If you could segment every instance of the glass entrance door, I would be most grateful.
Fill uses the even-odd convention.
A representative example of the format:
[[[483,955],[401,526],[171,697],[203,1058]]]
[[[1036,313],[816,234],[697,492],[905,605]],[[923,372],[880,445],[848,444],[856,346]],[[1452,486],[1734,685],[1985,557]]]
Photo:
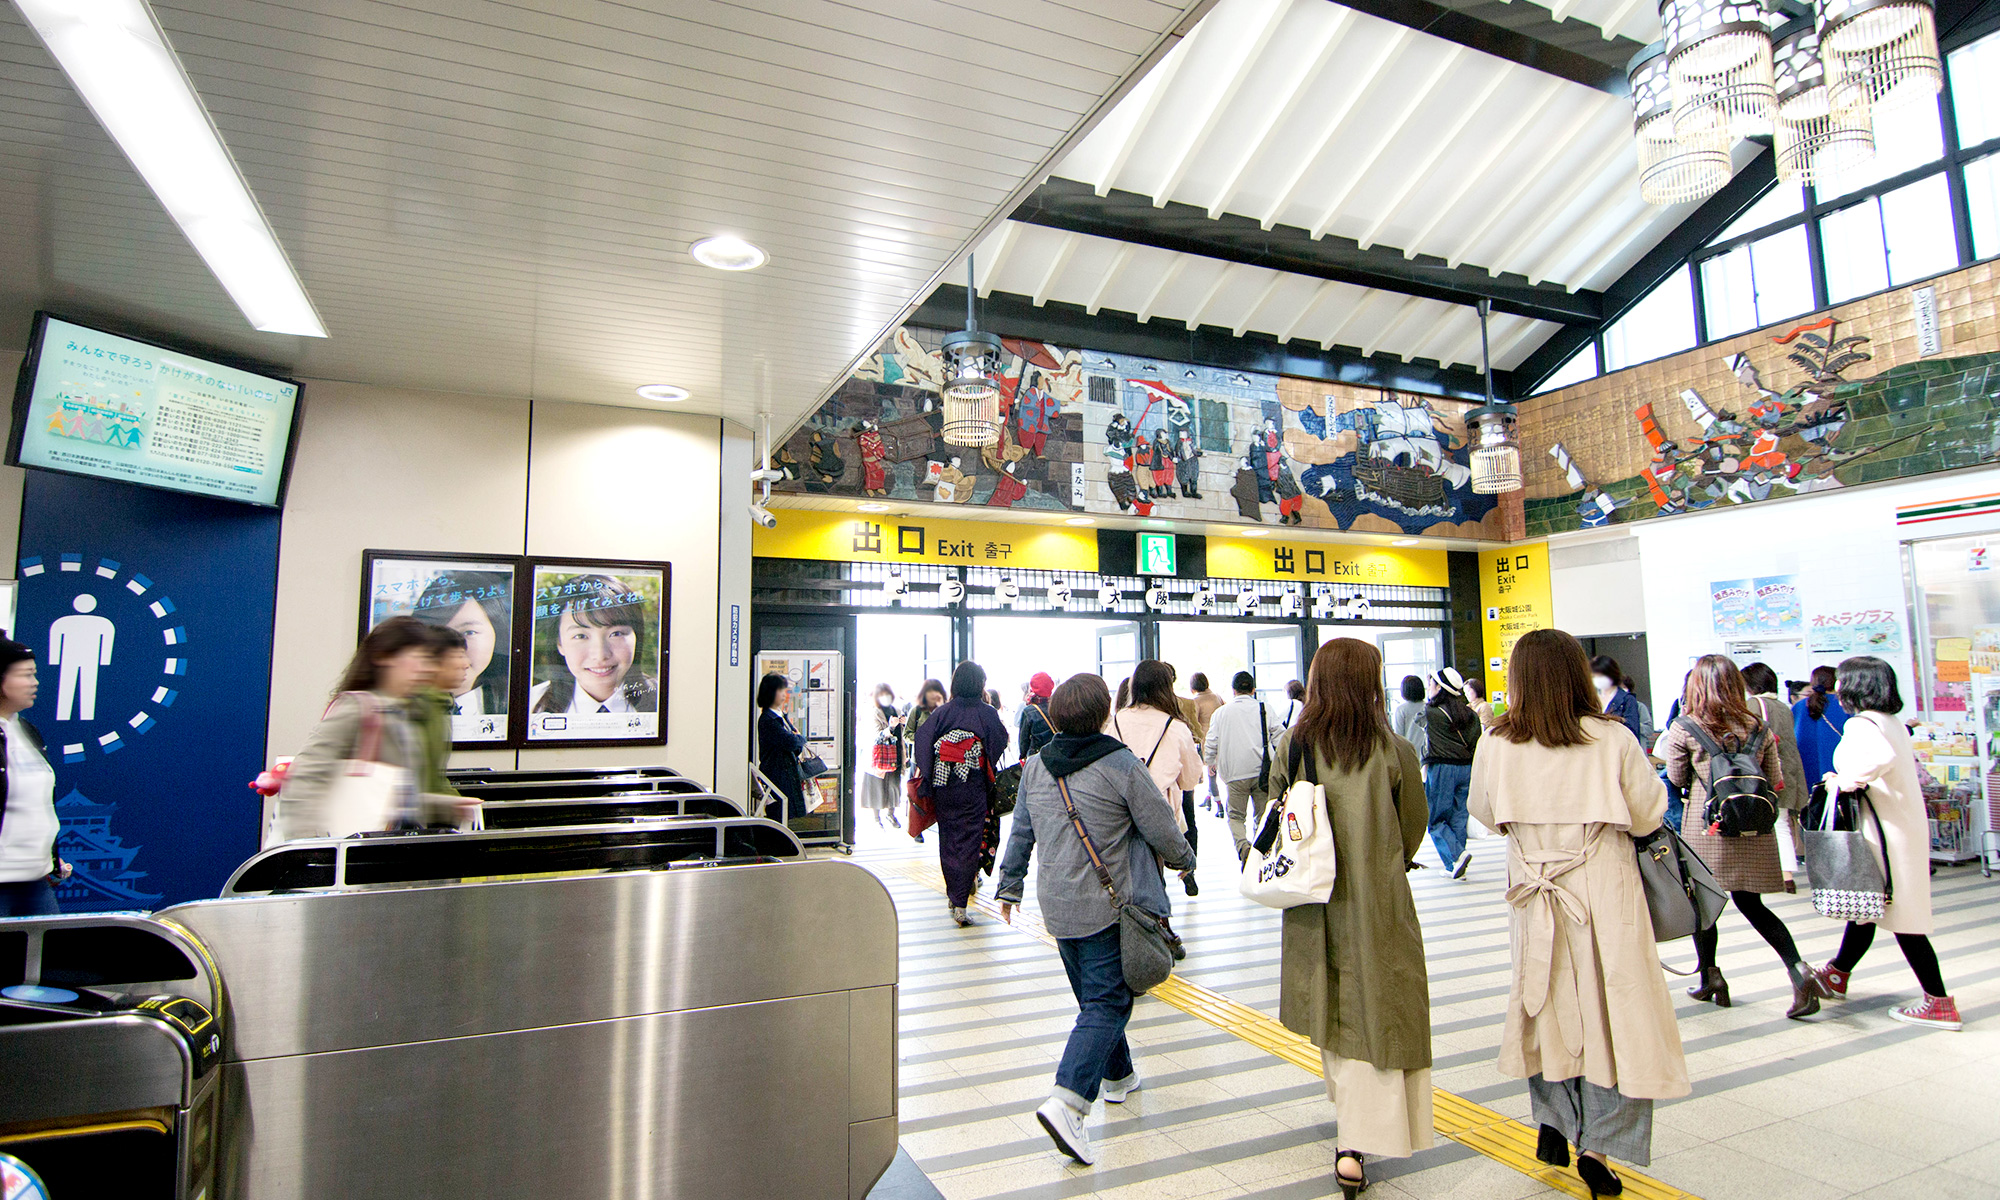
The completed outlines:
[[[1297,626],[1285,626],[1254,631],[1248,634],[1250,669],[1256,680],[1258,698],[1277,710],[1282,710],[1288,699],[1286,688],[1290,681],[1304,678],[1301,660],[1302,632]]]
[[[1128,678],[1140,660],[1140,632],[1137,622],[1121,622],[1097,627],[1095,632],[1097,669],[1115,695],[1119,682]]]
[[[1384,694],[1389,700],[1392,708],[1403,678],[1410,675],[1422,677],[1439,671],[1444,664],[1441,631],[1433,628],[1412,628],[1383,631],[1377,634],[1375,640],[1383,659]]]

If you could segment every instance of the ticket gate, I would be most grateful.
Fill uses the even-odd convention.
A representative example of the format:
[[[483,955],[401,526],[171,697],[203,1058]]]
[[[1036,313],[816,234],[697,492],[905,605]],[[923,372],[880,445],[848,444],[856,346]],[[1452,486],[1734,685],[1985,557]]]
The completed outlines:
[[[463,796],[482,800],[584,798],[616,794],[711,794],[698,782],[682,776],[651,776],[619,775],[577,780],[520,780],[499,776],[488,779],[453,779],[453,785]]]
[[[502,877],[560,876],[752,862],[772,862],[803,858],[803,848],[789,829],[765,819],[736,817],[635,820],[623,824],[519,828],[462,833],[413,832],[294,840],[260,852],[238,867],[221,890],[224,897],[361,887],[424,885]]]
[[[591,824],[674,817],[732,818],[745,815],[736,801],[714,794],[647,793],[634,795],[619,794],[569,799],[487,800],[482,802],[482,824],[488,830]]]
[[[220,984],[204,948],[175,923],[132,914],[0,920],[0,1149],[37,1174],[52,1197],[147,1197],[204,1200],[213,1195],[222,1007]]]

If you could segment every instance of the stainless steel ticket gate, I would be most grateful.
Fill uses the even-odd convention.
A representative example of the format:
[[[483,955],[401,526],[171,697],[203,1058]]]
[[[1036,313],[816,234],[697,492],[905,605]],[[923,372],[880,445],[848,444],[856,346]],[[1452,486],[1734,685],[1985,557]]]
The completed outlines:
[[[481,802],[483,828],[490,830],[588,824],[671,817],[742,818],[742,806],[732,799],[712,793],[686,794],[661,793],[615,794],[567,799],[492,799]]]
[[[213,1194],[221,999],[216,973],[200,943],[172,922],[131,914],[0,920],[0,1150],[34,1170],[53,1197],[148,1197],[205,1200]]]
[[[350,1200],[355,1197],[846,1197],[863,1198],[894,1157],[897,1140],[897,945],[895,908],[876,877],[846,862],[798,860],[729,866],[727,854],[638,862],[680,852],[676,839],[701,826],[721,851],[797,839],[769,821],[680,821],[301,843],[262,853],[239,870],[224,898],[178,906],[159,915],[191,932],[212,955],[224,988],[217,1196],[231,1200]],[[522,848],[538,842],[552,869],[535,878]],[[608,867],[588,865],[594,838]]]

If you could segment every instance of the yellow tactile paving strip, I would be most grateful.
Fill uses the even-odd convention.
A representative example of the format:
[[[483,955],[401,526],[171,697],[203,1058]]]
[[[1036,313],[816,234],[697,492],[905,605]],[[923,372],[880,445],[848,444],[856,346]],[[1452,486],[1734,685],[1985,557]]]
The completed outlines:
[[[1574,1171],[1550,1167],[1535,1156],[1537,1133],[1521,1123],[1443,1089],[1434,1089],[1434,1127],[1439,1134],[1564,1194],[1591,1200],[1591,1193]],[[1321,1053],[1309,1040],[1289,1030],[1267,1014],[1174,975],[1148,995],[1323,1079]],[[1623,1196],[1636,1200],[1699,1200],[1691,1194],[1619,1164],[1616,1169],[1624,1184]],[[942,894],[946,889],[935,863],[904,862],[900,868],[907,876]],[[1012,927],[1048,944],[1055,943],[1035,914],[1016,908]],[[998,919],[998,903],[975,895],[972,906]]]

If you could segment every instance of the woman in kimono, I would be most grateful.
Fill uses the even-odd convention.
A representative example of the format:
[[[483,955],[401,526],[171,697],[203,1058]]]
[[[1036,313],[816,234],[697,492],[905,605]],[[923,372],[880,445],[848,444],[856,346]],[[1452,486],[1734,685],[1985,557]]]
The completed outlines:
[[[1645,753],[1617,719],[1605,714],[1591,683],[1590,663],[1577,640],[1559,630],[1536,630],[1517,642],[1509,666],[1509,709],[1480,741],[1473,763],[1469,808],[1474,819],[1507,835],[1513,973],[1499,1064],[1502,1073],[1527,1080],[1542,1162],[1566,1167],[1576,1146],[1578,1174],[1594,1195],[1618,1195],[1623,1185],[1605,1161],[1609,1156],[1640,1165],[1649,1164],[1654,1101],[1688,1095],[1691,1089],[1671,999],[1662,973],[1632,838],[1659,829],[1666,806],[1666,791]]]
[[[1405,870],[1426,833],[1429,815],[1416,751],[1390,729],[1382,684],[1382,658],[1375,646],[1357,639],[1339,638],[1323,643],[1312,661],[1304,706],[1296,723],[1281,736],[1270,759],[1270,796],[1280,797],[1301,778],[1321,783],[1338,853],[1338,872],[1327,902],[1288,908],[1283,915],[1280,1014],[1284,1026],[1320,1047],[1329,1099],[1337,1107],[1336,1182],[1349,1200],[1366,1186],[1364,1156],[1406,1157],[1433,1144],[1432,1060],[1428,982],[1421,929]]]
[[[952,675],[950,699],[927,718],[915,734],[914,767],[917,773],[917,794],[932,804],[939,829],[940,865],[946,884],[951,916],[961,927],[974,924],[966,910],[983,857],[998,847],[985,845],[993,796],[992,774],[1009,743],[1009,733],[997,710],[985,701],[986,675],[978,663],[961,662]]]

